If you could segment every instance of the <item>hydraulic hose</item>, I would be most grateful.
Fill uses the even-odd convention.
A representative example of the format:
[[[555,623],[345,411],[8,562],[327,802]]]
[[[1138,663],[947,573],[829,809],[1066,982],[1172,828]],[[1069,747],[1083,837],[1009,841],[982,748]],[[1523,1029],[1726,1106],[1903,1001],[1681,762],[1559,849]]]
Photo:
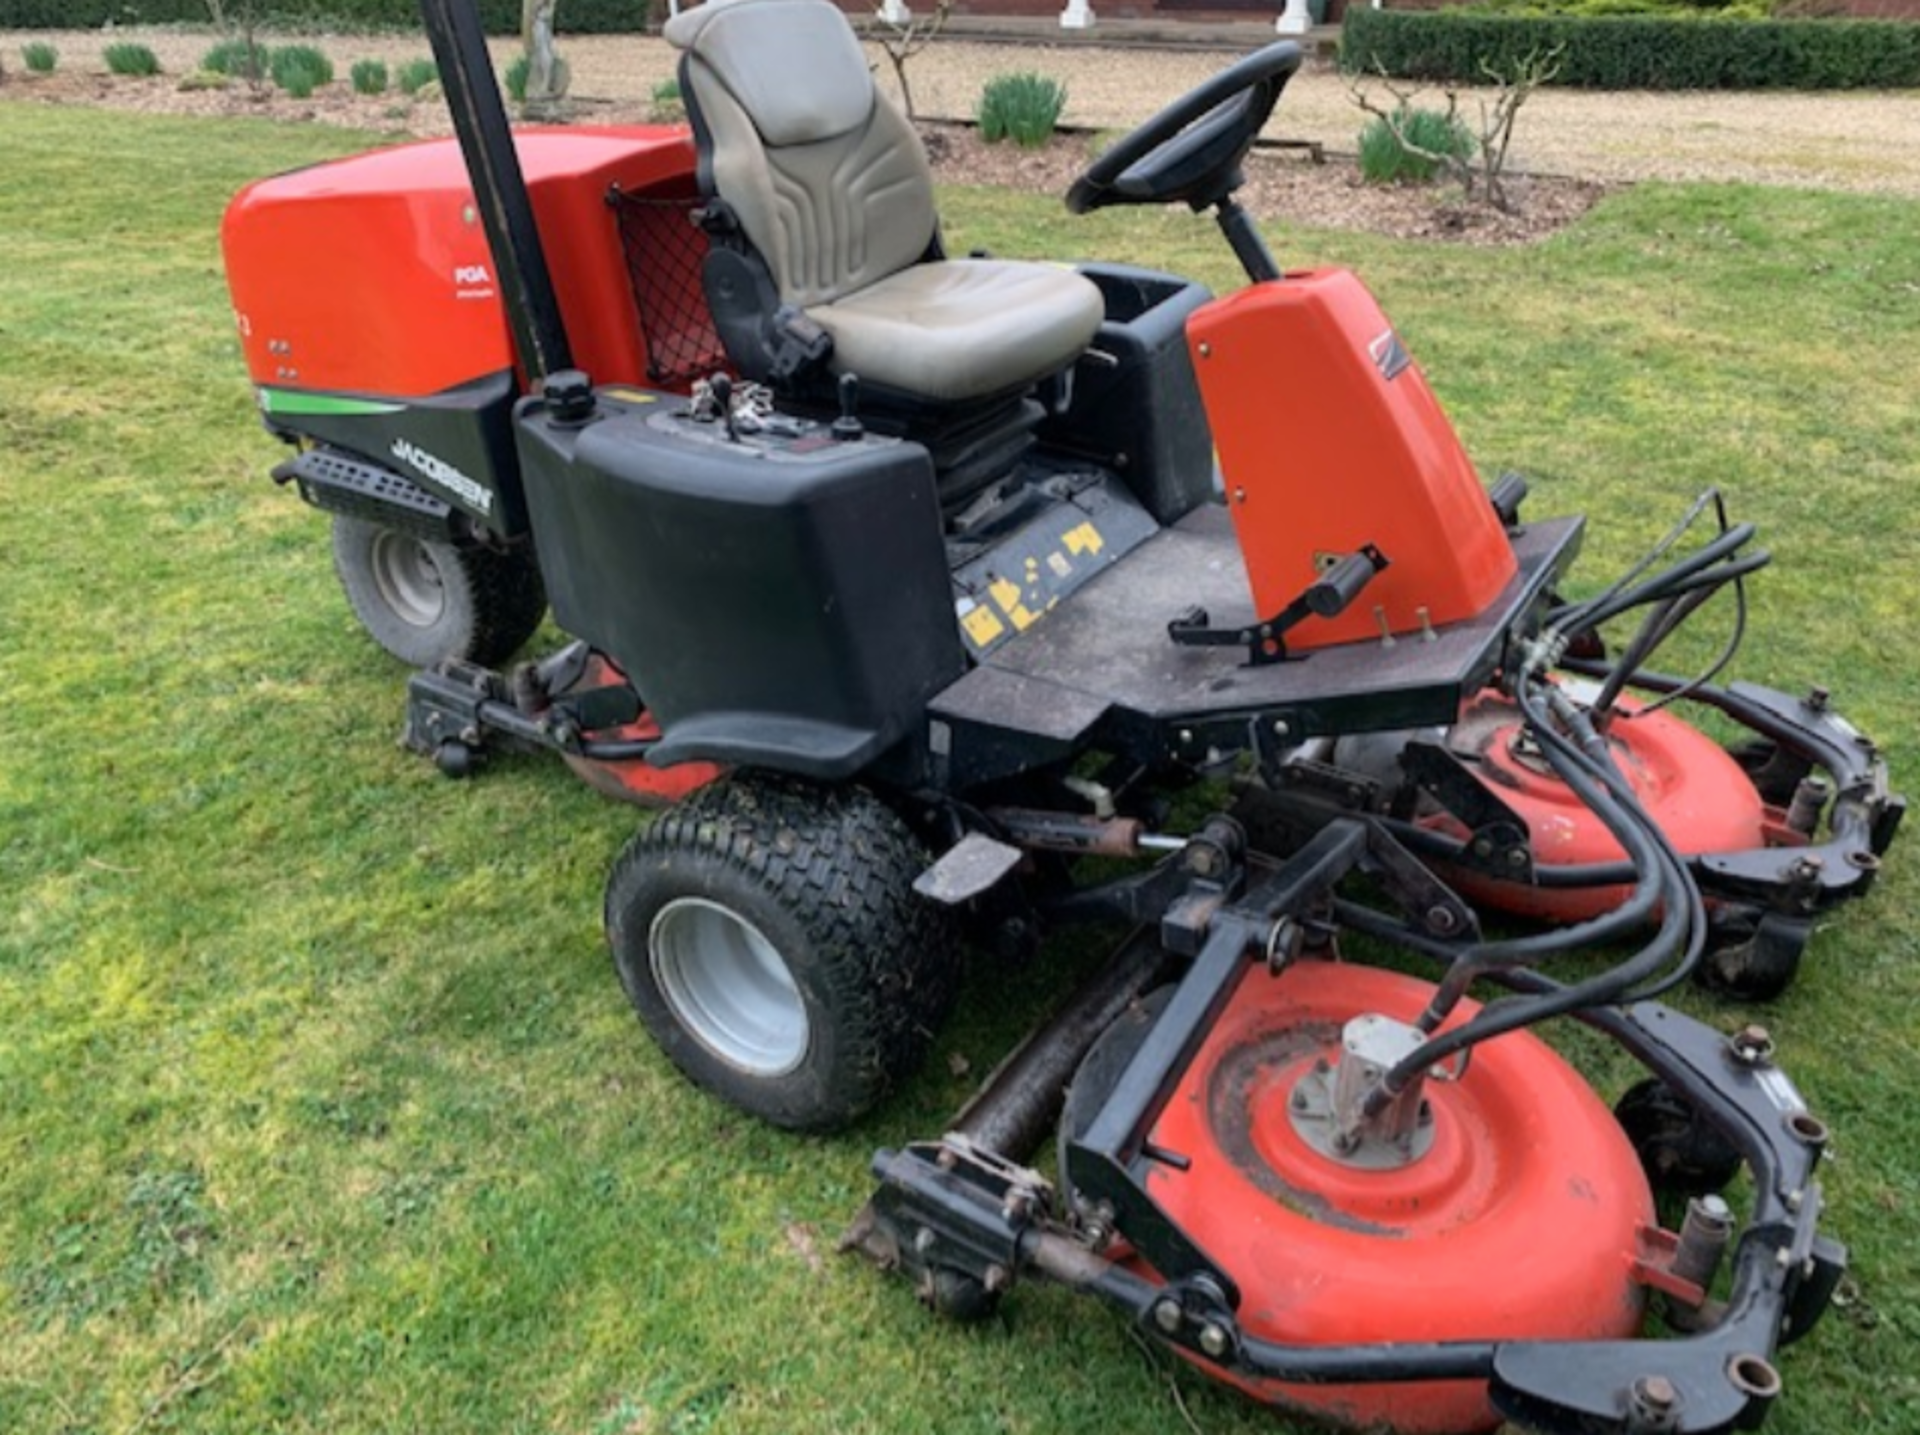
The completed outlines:
[[[1389,1071],[1365,1102],[1368,1114],[1377,1114],[1421,1072],[1490,1038],[1586,1007],[1617,1002],[1656,975],[1680,953],[1673,971],[1649,989],[1657,992],[1685,978],[1697,964],[1705,944],[1704,905],[1689,872],[1612,763],[1604,741],[1586,717],[1563,695],[1550,691],[1557,715],[1573,729],[1579,741],[1564,736],[1542,705],[1531,675],[1522,675],[1514,690],[1529,726],[1555,770],[1615,833],[1642,876],[1638,888],[1649,889],[1662,906],[1658,931],[1635,956],[1596,977],[1535,996],[1498,1000],[1456,1030],[1433,1037]],[[1475,978],[1497,968],[1531,964],[1525,960],[1488,961],[1490,948],[1457,956],[1428,1010],[1450,1010]]]
[[[1376,1115],[1423,1071],[1483,1041],[1570,1011],[1658,995],[1691,976],[1706,949],[1707,925],[1704,900],[1688,866],[1644,808],[1615,763],[1600,728],[1622,691],[1656,650],[1690,615],[1730,582],[1740,602],[1732,639],[1707,673],[1662,698],[1661,706],[1711,680],[1736,652],[1746,623],[1743,578],[1771,561],[1767,551],[1741,552],[1757,533],[1752,523],[1729,525],[1719,490],[1709,489],[1648,554],[1597,598],[1555,608],[1510,683],[1525,724],[1558,778],[1605,824],[1626,853],[1626,861],[1535,872],[1540,885],[1566,887],[1633,880],[1628,900],[1607,914],[1553,933],[1464,949],[1426,937],[1371,910],[1337,899],[1334,910],[1349,925],[1450,964],[1418,1025],[1429,1039],[1390,1069],[1366,1100],[1367,1113]],[[1604,939],[1642,921],[1656,907],[1661,915],[1655,933],[1632,957],[1597,976],[1569,985],[1547,982],[1532,994],[1495,1001],[1452,1032],[1432,1035],[1478,977],[1530,967],[1544,958]],[[1598,700],[1585,711],[1544,678],[1565,648],[1567,637],[1649,604],[1655,605],[1618,663],[1604,675]],[[1642,578],[1711,504],[1721,524],[1720,534],[1652,578]],[[1407,823],[1393,822],[1392,830],[1418,849],[1459,859],[1465,845]]]
[[[1548,613],[1548,625],[1564,630],[1593,626],[1629,610],[1702,584],[1713,586],[1756,569],[1771,561],[1765,549],[1740,559],[1732,557],[1758,532],[1752,523],[1741,523],[1726,530],[1652,579],[1623,588],[1617,584],[1595,598],[1557,608]],[[1718,572],[1706,572],[1718,565]]]
[[[1615,704],[1632,675],[1640,669],[1667,638],[1695,611],[1713,597],[1718,589],[1698,589],[1661,600],[1647,616],[1594,699],[1591,708],[1604,720],[1611,715]]]
[[[1427,938],[1348,904],[1340,910],[1357,927],[1448,962],[1448,972],[1417,1024],[1423,1031],[1434,1031],[1479,975],[1526,965],[1611,939],[1642,926],[1655,909],[1672,898],[1666,867],[1660,862],[1660,846],[1656,830],[1629,793],[1624,803],[1565,752],[1543,747],[1554,770],[1575,794],[1611,830],[1629,857],[1624,863],[1608,864],[1610,877],[1636,884],[1623,902],[1606,913],[1568,927],[1511,940],[1465,948]],[[1611,770],[1611,758],[1605,756],[1604,740],[1597,737],[1599,756],[1589,756],[1589,763]],[[1531,721],[1544,724],[1544,715],[1535,714]]]
[[[1730,582],[1736,582],[1771,562],[1771,553],[1760,550],[1706,572],[1694,574],[1669,584],[1663,580],[1646,591],[1637,590],[1591,613],[1576,611],[1567,624],[1557,626],[1573,630],[1595,626],[1640,606],[1669,597],[1700,590],[1715,591]]]
[[[1535,866],[1531,885],[1549,889],[1578,888],[1627,883],[1635,881],[1638,873],[1630,861],[1622,860],[1616,862]],[[1460,865],[1468,865],[1469,844],[1465,841],[1417,824],[1382,816],[1374,819],[1399,841],[1410,849]]]
[[[1680,540],[1709,506],[1714,507],[1723,533],[1728,527],[1724,500],[1717,487],[1710,487],[1697,496],[1686,512],[1659,541],[1632,566],[1614,580],[1605,591],[1589,602],[1603,602],[1615,597],[1646,572]],[[1553,621],[1554,614],[1549,613],[1549,622]],[[1574,605],[1562,605],[1563,610]]]
[[[1475,979],[1489,972],[1529,965],[1613,939],[1643,926],[1648,918],[1672,897],[1655,843],[1601,790],[1591,789],[1579,792],[1588,807],[1612,830],[1630,855],[1628,864],[1635,876],[1635,886],[1626,901],[1602,915],[1556,931],[1470,948],[1456,956],[1417,1025],[1424,1031],[1433,1032],[1458,1003]]]

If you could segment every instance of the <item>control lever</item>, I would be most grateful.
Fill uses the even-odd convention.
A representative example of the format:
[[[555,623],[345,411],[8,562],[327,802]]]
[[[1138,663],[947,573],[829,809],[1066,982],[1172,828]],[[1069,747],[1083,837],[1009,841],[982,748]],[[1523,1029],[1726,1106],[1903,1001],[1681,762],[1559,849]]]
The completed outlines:
[[[1523,474],[1515,471],[1502,473],[1489,492],[1489,502],[1505,527],[1512,528],[1518,524],[1520,505],[1529,494],[1529,483]]]
[[[1257,623],[1235,628],[1213,628],[1206,609],[1194,606],[1168,623],[1168,635],[1173,642],[1182,646],[1245,647],[1249,667],[1285,661],[1288,656],[1283,638],[1287,631],[1309,617],[1331,618],[1345,611],[1379,572],[1389,566],[1389,561],[1374,544],[1366,544],[1331,565],[1281,612]]]
[[[1377,549],[1368,544],[1360,551],[1342,558],[1325,570],[1317,580],[1306,589],[1302,597],[1309,611],[1315,616],[1334,617],[1345,611],[1385,563]]]
[[[830,432],[835,440],[846,442],[857,441],[864,437],[864,427],[857,414],[860,384],[857,376],[850,372],[842,375],[838,382],[839,416],[833,421]]]
[[[719,416],[724,424],[729,441],[739,442],[732,402],[733,396],[733,381],[725,372],[717,372],[709,379],[709,388]]]

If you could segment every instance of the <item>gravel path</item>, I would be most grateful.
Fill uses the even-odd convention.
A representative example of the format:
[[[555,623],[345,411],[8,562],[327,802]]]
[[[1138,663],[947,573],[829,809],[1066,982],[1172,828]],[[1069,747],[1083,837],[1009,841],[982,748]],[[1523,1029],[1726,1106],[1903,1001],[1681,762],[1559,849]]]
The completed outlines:
[[[1521,116],[1513,155],[1517,168],[1608,181],[1671,179],[1737,180],[1920,196],[1920,93],[1734,94],[1597,93],[1548,89],[1535,96]],[[1123,128],[1217,70],[1229,52],[1162,51],[1081,44],[1016,46],[947,39],[913,59],[908,69],[919,111],[930,118],[970,116],[985,78],[1006,71],[1031,68],[1068,85],[1068,122]],[[562,47],[575,70],[574,93],[631,109],[674,73],[674,54],[662,40],[642,37],[572,37]],[[1295,78],[1268,132],[1275,137],[1315,139],[1335,151],[1351,151],[1362,119],[1341,76],[1318,68]],[[62,67],[100,71],[101,32],[0,33],[9,76],[18,75],[20,45],[27,39],[48,39],[60,49]],[[152,45],[170,75],[191,71],[211,42],[210,35],[123,27],[111,36]],[[319,40],[343,77],[350,62],[367,56],[398,60],[425,55],[424,40],[347,37]],[[1462,97],[1469,119],[1476,113],[1474,92]],[[497,44],[503,65],[515,42]]]

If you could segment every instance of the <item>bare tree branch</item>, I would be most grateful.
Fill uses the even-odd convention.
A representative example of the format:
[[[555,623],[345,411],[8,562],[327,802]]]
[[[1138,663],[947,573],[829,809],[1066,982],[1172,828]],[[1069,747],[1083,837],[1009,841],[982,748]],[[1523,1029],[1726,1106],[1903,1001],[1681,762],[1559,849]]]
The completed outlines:
[[[1478,100],[1479,130],[1467,152],[1442,152],[1410,139],[1405,120],[1412,113],[1420,89],[1397,86],[1381,66],[1376,79],[1395,100],[1390,111],[1365,92],[1358,80],[1348,79],[1349,93],[1360,110],[1380,120],[1396,143],[1407,152],[1430,162],[1458,183],[1470,201],[1478,190],[1489,204],[1504,213],[1513,212],[1506,186],[1506,167],[1518,113],[1539,87],[1552,81],[1562,70],[1565,48],[1563,44],[1546,50],[1535,49],[1504,67],[1483,60],[1482,71],[1497,89],[1491,100]],[[1460,118],[1459,90],[1447,88],[1446,125],[1467,130]]]
[[[1557,77],[1563,66],[1565,44],[1542,51],[1538,47],[1504,68],[1483,60],[1481,69],[1499,89],[1490,109],[1485,100],[1480,101],[1482,165],[1490,201],[1503,212],[1511,212],[1504,186],[1507,158],[1518,113],[1536,89]]]
[[[1357,80],[1348,80],[1349,92],[1357,106],[1380,121],[1397,144],[1407,152],[1428,161],[1459,184],[1470,198],[1473,194],[1475,177],[1470,155],[1463,155],[1456,149],[1438,150],[1410,138],[1405,121],[1414,111],[1414,100],[1420,92],[1419,88],[1403,89],[1395,84],[1382,68],[1376,77],[1396,102],[1391,110],[1383,107],[1364,91]],[[1448,102],[1444,118],[1449,130],[1464,128],[1459,119],[1459,96],[1457,90],[1450,88],[1443,91]]]
[[[883,9],[875,11],[865,24],[864,37],[880,46],[891,68],[900,90],[905,117],[910,121],[917,117],[907,73],[908,63],[926,47],[943,29],[951,13],[953,0],[938,0],[933,10],[924,20],[911,15],[903,22],[890,19]]]
[[[261,48],[256,40],[258,26],[255,0],[238,0],[237,15],[230,14],[228,5],[222,0],[206,0],[215,27],[230,40],[237,40],[244,49],[239,72],[253,90],[259,90],[265,79]]]

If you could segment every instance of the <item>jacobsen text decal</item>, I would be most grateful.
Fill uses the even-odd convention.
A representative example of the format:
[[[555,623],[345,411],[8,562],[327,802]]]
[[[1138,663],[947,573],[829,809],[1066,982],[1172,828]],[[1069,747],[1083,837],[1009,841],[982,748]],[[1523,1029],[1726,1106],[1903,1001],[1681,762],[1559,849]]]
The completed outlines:
[[[494,495],[486,488],[449,463],[419,448],[403,438],[394,440],[391,450],[392,455],[435,484],[451,492],[483,513],[490,513]]]

